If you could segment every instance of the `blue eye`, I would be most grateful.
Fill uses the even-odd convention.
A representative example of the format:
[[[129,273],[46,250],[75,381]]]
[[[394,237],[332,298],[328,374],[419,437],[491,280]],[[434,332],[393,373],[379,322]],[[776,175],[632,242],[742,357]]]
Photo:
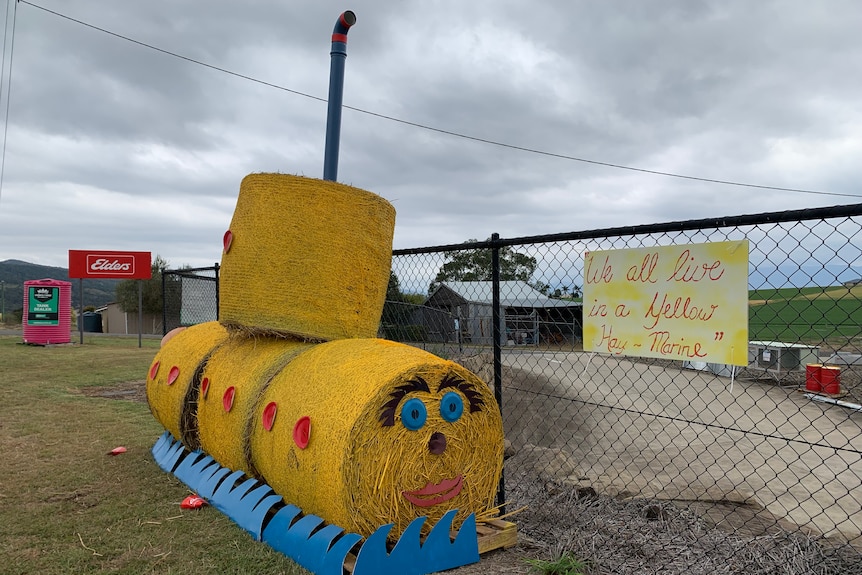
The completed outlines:
[[[448,392],[443,397],[440,404],[440,409],[441,415],[447,422],[454,422],[458,420],[462,414],[464,409],[463,401],[460,395],[455,392]]]
[[[416,398],[412,398],[404,403],[401,410],[401,417],[403,425],[410,430],[415,431],[421,428],[425,423],[427,416],[427,411],[423,402]]]

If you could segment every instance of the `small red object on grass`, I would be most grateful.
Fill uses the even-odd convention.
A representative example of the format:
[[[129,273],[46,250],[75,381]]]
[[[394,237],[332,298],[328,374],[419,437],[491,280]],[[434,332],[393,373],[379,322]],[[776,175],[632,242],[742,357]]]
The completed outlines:
[[[126,452],[127,448],[121,446],[115,448],[108,452],[108,455],[115,456]]]
[[[199,509],[208,504],[205,500],[199,496],[195,495],[190,495],[183,500],[179,506],[183,509]]]

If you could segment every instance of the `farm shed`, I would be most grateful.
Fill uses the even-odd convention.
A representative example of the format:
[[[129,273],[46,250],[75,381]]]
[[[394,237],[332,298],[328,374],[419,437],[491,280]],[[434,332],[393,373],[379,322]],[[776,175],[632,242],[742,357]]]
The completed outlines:
[[[137,334],[139,331],[138,323],[139,315],[137,312],[124,312],[118,303],[110,303],[96,310],[102,317],[102,332],[112,334]],[[162,317],[159,315],[144,314],[141,333],[162,335]]]
[[[582,333],[582,302],[550,298],[523,281],[500,281],[500,306],[502,345],[536,345],[540,343],[556,343],[581,341]],[[425,306],[446,311],[459,321],[462,342],[489,345],[493,342],[492,325],[492,282],[488,281],[441,282],[425,302]]]

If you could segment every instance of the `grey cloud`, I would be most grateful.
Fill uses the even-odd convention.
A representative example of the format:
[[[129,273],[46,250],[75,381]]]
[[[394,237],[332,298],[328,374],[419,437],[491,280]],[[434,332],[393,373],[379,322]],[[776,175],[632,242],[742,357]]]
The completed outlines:
[[[854,72],[862,58],[862,16],[854,0],[809,3],[682,0],[599,2],[443,1],[431,4],[410,0],[398,3],[371,1],[354,6],[359,22],[349,35],[344,104],[438,128],[539,150],[623,165],[721,179],[858,194],[861,111],[858,102],[862,81]],[[218,239],[228,221],[242,176],[250,172],[275,171],[321,177],[326,104],[172,58],[19,4],[6,168],[0,206],[0,258],[64,261],[69,236],[107,249],[144,243],[173,262],[208,265],[219,258]],[[401,247],[459,242],[497,232],[507,237],[842,203],[853,199],[733,187],[626,171],[483,144],[344,109],[339,180],[374,191],[392,201],[398,212],[396,246]],[[41,5],[161,48],[318,97],[327,97],[330,31],[343,5],[308,0],[231,2],[216,0],[132,2],[39,0]],[[38,222],[51,230],[51,237],[34,237],[35,221],[21,206],[37,190],[63,210],[46,210]],[[145,206],[127,226],[107,220],[115,214],[94,210],[89,199]],[[67,201],[71,190],[89,190],[76,202]],[[9,247],[29,245],[27,255]]]

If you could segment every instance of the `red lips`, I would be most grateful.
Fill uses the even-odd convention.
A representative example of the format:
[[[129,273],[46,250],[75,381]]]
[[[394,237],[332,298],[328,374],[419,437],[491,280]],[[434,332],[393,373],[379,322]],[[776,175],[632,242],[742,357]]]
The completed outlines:
[[[415,491],[403,491],[402,494],[409,502],[419,507],[430,507],[449,500],[453,498],[459,494],[463,486],[463,476],[460,475],[451,479],[445,479],[437,484],[428,483],[425,487]]]

